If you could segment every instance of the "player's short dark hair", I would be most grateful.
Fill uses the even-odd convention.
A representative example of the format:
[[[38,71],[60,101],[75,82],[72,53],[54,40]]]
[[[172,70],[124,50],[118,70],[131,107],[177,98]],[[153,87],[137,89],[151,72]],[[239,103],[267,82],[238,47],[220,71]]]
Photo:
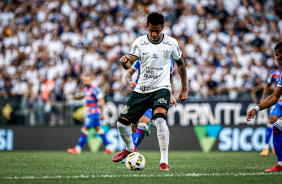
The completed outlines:
[[[282,51],[282,42],[278,43],[275,47],[274,50]]]
[[[152,24],[150,25],[156,26],[160,25],[164,25],[164,16],[162,14],[155,12],[153,12],[149,14],[147,18],[147,25]]]

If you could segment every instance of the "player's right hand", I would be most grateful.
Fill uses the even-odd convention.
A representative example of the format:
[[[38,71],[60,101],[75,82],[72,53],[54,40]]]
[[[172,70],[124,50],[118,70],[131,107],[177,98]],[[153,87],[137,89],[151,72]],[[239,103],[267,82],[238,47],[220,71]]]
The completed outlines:
[[[178,100],[181,102],[186,101],[184,100],[188,99],[188,95],[187,91],[180,90],[182,91],[180,92]]]
[[[121,63],[127,63],[129,60],[131,58],[127,55],[125,55],[121,57],[120,60]]]
[[[247,115],[247,122],[248,122],[252,119],[253,119],[256,114],[256,111],[254,107],[253,109],[248,112]]]
[[[131,81],[130,84],[130,88],[133,89],[136,85],[137,84],[133,81]]]
[[[101,113],[100,120],[104,120],[104,115],[105,114]]]

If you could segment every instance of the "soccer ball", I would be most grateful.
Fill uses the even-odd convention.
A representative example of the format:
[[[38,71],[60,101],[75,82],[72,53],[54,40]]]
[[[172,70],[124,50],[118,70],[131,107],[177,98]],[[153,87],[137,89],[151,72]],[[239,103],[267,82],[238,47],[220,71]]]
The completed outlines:
[[[132,152],[134,153],[129,154],[126,159],[125,163],[126,167],[130,170],[143,170],[145,166],[146,163],[145,158],[143,155],[137,152]]]

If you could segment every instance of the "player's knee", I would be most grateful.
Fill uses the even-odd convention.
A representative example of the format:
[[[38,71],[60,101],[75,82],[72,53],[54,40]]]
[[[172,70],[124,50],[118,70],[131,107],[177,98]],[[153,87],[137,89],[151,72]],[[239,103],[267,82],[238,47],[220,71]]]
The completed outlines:
[[[126,125],[130,125],[131,124],[130,121],[121,117],[119,117],[118,122],[121,124]]]
[[[160,127],[164,125],[166,125],[166,116],[165,115],[161,113],[158,113],[153,116],[153,117],[156,127]]]
[[[269,123],[272,124],[273,124],[277,121],[278,117],[274,116],[270,116],[270,120]]]
[[[140,124],[139,122],[137,128],[143,131],[147,131],[148,129],[148,125],[145,123],[141,122]]]
[[[153,115],[153,120],[162,119],[166,121],[166,117],[165,114],[161,113],[155,113],[157,114]]]
[[[86,135],[90,134],[89,133],[89,131],[83,127],[82,126],[81,131],[82,133]]]

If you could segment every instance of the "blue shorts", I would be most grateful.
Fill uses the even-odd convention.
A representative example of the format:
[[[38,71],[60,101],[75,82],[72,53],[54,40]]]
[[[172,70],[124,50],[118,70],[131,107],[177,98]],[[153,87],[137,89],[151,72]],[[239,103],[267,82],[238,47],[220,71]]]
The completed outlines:
[[[276,103],[274,107],[270,112],[269,116],[273,116],[274,115],[280,117],[282,116],[282,106],[280,104]]]
[[[152,120],[152,109],[150,108],[143,114],[146,116],[151,120]]]
[[[101,126],[100,119],[100,114],[88,114],[86,118],[85,119],[83,126],[85,126],[89,128]]]

